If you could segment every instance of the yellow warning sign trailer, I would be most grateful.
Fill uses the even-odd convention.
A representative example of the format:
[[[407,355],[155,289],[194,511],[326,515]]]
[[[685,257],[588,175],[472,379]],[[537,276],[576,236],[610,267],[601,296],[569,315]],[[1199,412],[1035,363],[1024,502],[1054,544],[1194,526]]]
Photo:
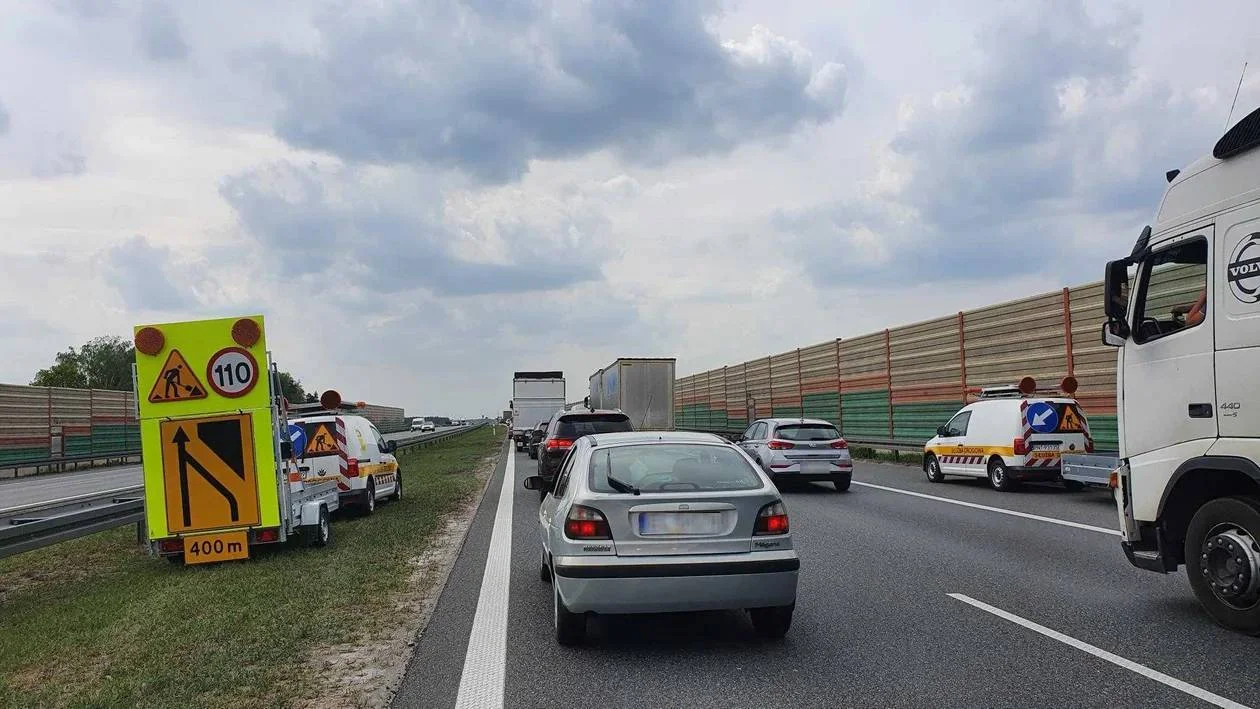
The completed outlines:
[[[330,537],[329,514],[338,507],[336,483],[303,481],[288,449],[285,415],[265,340],[262,315],[245,317],[139,326],[135,329],[136,383],[142,442],[147,527],[151,552],[190,564],[246,558],[251,545],[284,541],[299,529],[316,545],[326,544]]]

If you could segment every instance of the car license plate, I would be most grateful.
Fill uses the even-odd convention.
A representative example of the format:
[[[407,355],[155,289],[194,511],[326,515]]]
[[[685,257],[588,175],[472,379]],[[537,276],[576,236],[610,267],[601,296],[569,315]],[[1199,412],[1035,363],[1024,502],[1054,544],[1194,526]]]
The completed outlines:
[[[704,513],[647,512],[638,514],[638,526],[640,535],[648,536],[657,535],[713,535],[721,532],[722,516],[718,512]]]
[[[184,537],[184,553],[185,563],[190,565],[248,558],[249,554],[247,533],[243,530]]]
[[[1030,458],[1035,459],[1055,459],[1060,457],[1060,451],[1056,449],[1054,450],[1039,450],[1035,449],[1030,454]]]
[[[830,463],[826,461],[812,461],[808,462],[802,462],[800,465],[800,469],[802,473],[811,474],[826,473],[830,472]]]

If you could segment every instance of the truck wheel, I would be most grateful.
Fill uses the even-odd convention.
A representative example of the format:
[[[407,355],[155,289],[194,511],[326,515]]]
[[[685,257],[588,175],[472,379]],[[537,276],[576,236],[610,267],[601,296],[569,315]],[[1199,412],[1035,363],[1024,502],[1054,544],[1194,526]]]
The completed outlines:
[[[994,457],[990,462],[988,469],[988,476],[990,484],[994,489],[1003,492],[1010,491],[1014,486],[1014,482],[1010,477],[1009,471],[1004,462],[999,458]]]
[[[1212,499],[1197,510],[1191,520],[1187,531],[1184,549],[1188,578],[1196,596],[1207,612],[1222,626],[1250,635],[1260,635],[1260,500],[1243,496]]]
[[[1074,492],[1081,491],[1084,487],[1084,483],[1074,480],[1063,480],[1064,487],[1067,491]]]
[[[776,639],[783,638],[789,630],[794,609],[794,604],[786,606],[748,609],[749,614],[754,630],[759,637],[769,639]]]
[[[939,483],[944,480],[944,476],[941,470],[939,461],[935,455],[929,455],[925,467],[925,473],[929,482],[935,483]]]
[[[321,505],[317,523],[305,531],[308,536],[308,545],[314,547],[325,547],[331,541],[331,530],[329,513],[326,507]]]
[[[365,491],[365,496],[361,506],[361,510],[364,515],[372,515],[376,509],[375,485],[373,479],[369,478],[367,484]]]

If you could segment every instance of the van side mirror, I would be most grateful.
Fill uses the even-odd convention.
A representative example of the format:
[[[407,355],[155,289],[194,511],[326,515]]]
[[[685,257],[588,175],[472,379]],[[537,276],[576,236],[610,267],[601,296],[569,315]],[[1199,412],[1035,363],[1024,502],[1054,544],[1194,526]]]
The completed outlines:
[[[393,440],[388,440],[390,441],[386,441],[386,452],[392,454],[397,450],[397,442]]]
[[[545,489],[546,485],[544,479],[540,476],[535,475],[526,477],[523,481],[524,488],[528,490],[540,490]]]
[[[937,427],[936,432],[937,436],[946,437],[949,435],[949,431],[948,426],[942,425]]]
[[[1122,347],[1128,339],[1130,335],[1130,329],[1126,321],[1122,319],[1120,320],[1110,320],[1103,323],[1102,330],[1102,340],[1104,345],[1115,347]]]

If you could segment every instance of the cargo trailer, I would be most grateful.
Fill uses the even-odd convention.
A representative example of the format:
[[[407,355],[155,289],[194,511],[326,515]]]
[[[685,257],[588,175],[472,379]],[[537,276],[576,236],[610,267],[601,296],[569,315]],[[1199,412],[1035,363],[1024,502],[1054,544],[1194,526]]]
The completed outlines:
[[[674,426],[674,388],[676,358],[619,358],[610,365],[595,372],[590,378],[590,407],[597,409],[617,409],[627,414],[636,430],[672,430]]]

